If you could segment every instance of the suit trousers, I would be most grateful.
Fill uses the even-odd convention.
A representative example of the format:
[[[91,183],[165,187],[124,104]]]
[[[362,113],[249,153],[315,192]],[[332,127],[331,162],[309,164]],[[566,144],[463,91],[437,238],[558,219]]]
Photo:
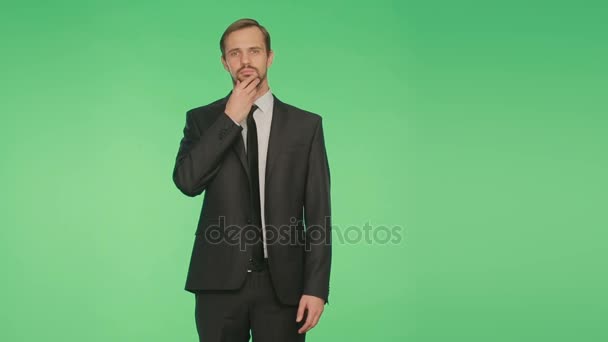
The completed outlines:
[[[306,319],[306,313],[301,322],[296,322],[297,306],[283,304],[279,302],[272,285],[269,270],[248,272],[242,287],[236,290],[200,290],[195,293],[195,320],[200,342],[247,342],[252,335],[254,342],[305,342],[305,334],[298,334],[298,329],[302,327]]]

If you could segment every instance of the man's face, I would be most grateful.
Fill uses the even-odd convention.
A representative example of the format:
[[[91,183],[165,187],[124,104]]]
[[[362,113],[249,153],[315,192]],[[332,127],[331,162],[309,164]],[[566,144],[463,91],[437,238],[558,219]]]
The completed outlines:
[[[258,27],[248,27],[231,33],[225,38],[224,45],[225,57],[220,58],[224,67],[230,74],[234,85],[237,79],[242,81],[248,76],[254,74],[261,79],[260,85],[266,80],[267,70],[272,63],[274,54],[271,50],[268,54],[264,41],[264,36]]]

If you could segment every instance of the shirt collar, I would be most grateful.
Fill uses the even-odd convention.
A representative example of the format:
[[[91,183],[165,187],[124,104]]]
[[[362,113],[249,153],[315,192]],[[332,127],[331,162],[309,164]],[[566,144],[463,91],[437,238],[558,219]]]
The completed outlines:
[[[270,88],[265,94],[260,97],[254,102],[263,113],[266,114],[270,113],[272,109],[274,101],[272,91],[271,93]]]

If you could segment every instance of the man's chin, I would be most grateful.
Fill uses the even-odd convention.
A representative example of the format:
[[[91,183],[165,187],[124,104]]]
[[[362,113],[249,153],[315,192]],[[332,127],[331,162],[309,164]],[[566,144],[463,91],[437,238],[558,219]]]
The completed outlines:
[[[253,75],[255,77],[259,77],[257,73],[242,74],[242,72],[238,77],[238,78],[241,82],[248,78],[249,77]]]
[[[238,78],[232,78],[234,84],[236,85],[236,79],[237,79],[241,82],[242,82],[250,76],[252,74],[248,74],[246,75],[240,75],[236,77]],[[261,85],[264,80],[264,78],[260,78],[260,82],[258,85],[258,86]],[[254,73],[257,78],[261,77],[256,73]]]

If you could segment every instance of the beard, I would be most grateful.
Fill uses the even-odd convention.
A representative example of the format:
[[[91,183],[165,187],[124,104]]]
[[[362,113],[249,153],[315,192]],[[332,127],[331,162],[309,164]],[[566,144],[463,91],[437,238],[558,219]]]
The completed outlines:
[[[235,74],[237,75],[231,75],[233,86],[237,84],[236,83],[237,79],[242,82],[245,78],[249,76],[241,75],[241,69]],[[259,73],[258,69],[253,67],[249,67],[248,69],[252,69],[255,70],[255,74],[260,78],[260,83],[256,86],[258,87],[263,83],[267,76],[267,74],[266,73],[262,74]]]

